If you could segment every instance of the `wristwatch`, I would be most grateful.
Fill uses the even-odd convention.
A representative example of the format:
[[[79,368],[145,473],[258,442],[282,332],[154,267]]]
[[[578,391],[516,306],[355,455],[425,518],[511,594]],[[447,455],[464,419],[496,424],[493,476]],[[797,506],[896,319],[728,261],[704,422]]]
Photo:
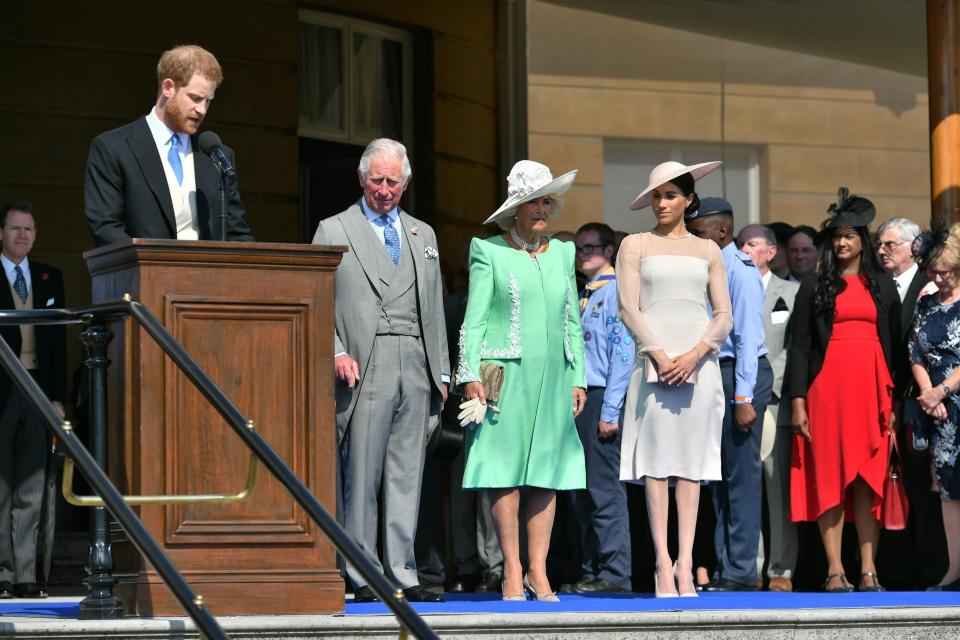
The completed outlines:
[[[945,396],[949,396],[951,395],[953,390],[951,388],[946,382],[943,382],[941,386]]]

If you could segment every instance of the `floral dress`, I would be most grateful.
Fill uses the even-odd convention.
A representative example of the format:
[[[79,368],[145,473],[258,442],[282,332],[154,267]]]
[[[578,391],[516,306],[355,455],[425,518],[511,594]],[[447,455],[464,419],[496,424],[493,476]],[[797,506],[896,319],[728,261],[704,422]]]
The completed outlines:
[[[928,295],[917,302],[909,349],[910,363],[924,366],[933,385],[940,385],[960,363],[960,303],[941,304],[935,295]],[[931,441],[934,464],[939,483],[941,501],[960,499],[960,466],[957,459],[960,451],[960,394],[954,393],[944,400],[948,415],[946,421],[940,421],[924,414],[921,419],[927,421]]]

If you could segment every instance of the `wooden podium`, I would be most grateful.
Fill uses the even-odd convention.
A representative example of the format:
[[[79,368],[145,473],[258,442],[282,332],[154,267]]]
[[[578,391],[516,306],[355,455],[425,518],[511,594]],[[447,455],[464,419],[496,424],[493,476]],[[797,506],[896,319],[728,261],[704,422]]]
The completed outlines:
[[[334,272],[345,248],[307,245],[131,239],[84,253],[93,281],[93,302],[117,301],[125,293],[149,308],[224,392],[332,514],[335,510],[335,423],[333,391],[333,324]],[[145,525],[215,615],[324,613],[343,610],[344,590],[332,545],[262,464],[252,496],[236,504],[143,505],[137,509]],[[148,335],[129,318],[111,325],[108,413],[109,417],[109,474],[124,494],[152,495],[234,493],[243,487],[251,454],[236,435]],[[148,616],[182,615],[181,607],[130,543],[113,544],[117,595],[123,600],[128,614]]]

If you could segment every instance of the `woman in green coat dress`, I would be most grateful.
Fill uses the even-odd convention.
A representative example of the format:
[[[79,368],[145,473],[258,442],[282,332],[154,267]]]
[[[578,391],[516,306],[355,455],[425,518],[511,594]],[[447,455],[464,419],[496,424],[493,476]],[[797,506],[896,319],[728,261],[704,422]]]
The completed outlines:
[[[557,196],[570,189],[576,170],[554,179],[546,166],[527,160],[516,163],[508,178],[508,199],[486,222],[496,222],[505,233],[485,240],[475,239],[471,243],[469,299],[461,334],[457,382],[464,384],[465,416],[477,418],[468,428],[463,488],[490,491],[492,516],[504,557],[503,596],[505,600],[523,599],[526,588],[539,600],[557,601],[546,575],[546,559],[555,511],[555,491],[586,487],[584,456],[574,421],[585,401],[583,340],[574,272],[575,245],[545,236],[548,218],[560,215],[564,202]],[[479,374],[481,362],[504,366],[504,382],[498,402],[489,412]],[[528,574],[523,575],[519,551],[519,510],[521,486],[527,491]]]

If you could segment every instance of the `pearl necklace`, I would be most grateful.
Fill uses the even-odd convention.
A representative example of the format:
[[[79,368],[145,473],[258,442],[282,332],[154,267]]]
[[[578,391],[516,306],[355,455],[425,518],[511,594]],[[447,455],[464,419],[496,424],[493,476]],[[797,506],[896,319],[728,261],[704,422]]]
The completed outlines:
[[[520,238],[516,231],[514,226],[510,230],[510,235],[512,239],[518,247],[528,252],[536,251],[541,247],[542,238],[538,235],[536,239],[536,243],[529,243]]]

